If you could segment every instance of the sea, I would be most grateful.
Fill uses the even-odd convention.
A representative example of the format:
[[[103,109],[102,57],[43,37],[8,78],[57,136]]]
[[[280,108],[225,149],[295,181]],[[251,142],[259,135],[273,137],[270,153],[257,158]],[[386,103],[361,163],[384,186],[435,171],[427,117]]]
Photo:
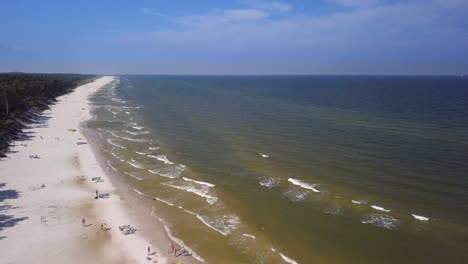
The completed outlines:
[[[88,124],[99,136],[100,149],[109,169],[125,179],[135,192],[151,200],[155,209],[151,214],[155,224],[164,224],[168,236],[189,249],[198,260],[210,263],[468,263],[468,78],[460,76],[159,76],[132,75],[119,77],[92,97],[95,119]]]

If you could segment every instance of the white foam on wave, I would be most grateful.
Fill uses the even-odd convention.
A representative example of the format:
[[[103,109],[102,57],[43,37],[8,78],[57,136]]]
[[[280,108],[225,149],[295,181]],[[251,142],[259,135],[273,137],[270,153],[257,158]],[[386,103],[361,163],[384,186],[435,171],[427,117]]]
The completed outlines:
[[[168,158],[164,155],[147,155],[148,157],[156,159],[165,163],[166,164],[170,165],[174,164],[174,163],[167,159]]]
[[[351,200],[352,203],[359,204],[365,204],[368,202],[364,200]]]
[[[166,221],[158,217],[154,214],[154,207],[153,207],[151,212],[151,216],[152,216],[160,221],[163,225],[165,229],[166,233],[171,240],[184,247],[191,253],[192,257],[201,262],[206,263],[206,261],[202,258],[194,251],[188,246],[180,239],[179,239],[174,236],[173,235]]]
[[[374,205],[371,205],[369,206],[376,210],[387,212],[388,212],[392,211],[390,209],[386,209],[382,207]]]
[[[150,133],[149,131],[133,132],[126,130],[122,130],[125,132],[132,135],[136,136],[148,134]]]
[[[149,141],[145,139],[136,139],[125,137],[121,137],[122,139],[135,142],[142,143],[148,143]]]
[[[109,160],[108,159],[107,164],[112,170],[113,170],[117,172],[119,171],[114,167],[112,166]]]
[[[127,163],[136,168],[140,169],[144,169],[144,166],[140,163],[139,163],[132,159],[133,160],[127,161]]]
[[[284,194],[290,201],[295,202],[301,201],[306,199],[308,194],[306,191],[301,191],[303,192],[296,190],[289,190],[284,193]]]
[[[225,215],[221,217],[215,218],[210,218],[206,216],[202,216],[197,214],[196,217],[203,223],[210,228],[220,233],[225,236],[229,234],[234,230],[237,229],[238,225],[240,224],[240,220],[237,216],[233,216]]]
[[[157,197],[153,197],[153,199],[154,199],[161,202],[166,204],[170,206],[172,206],[176,205],[168,201]]]
[[[184,208],[182,208],[184,211],[192,215],[196,216],[197,214],[191,211]]]
[[[137,176],[131,173],[125,172],[123,173],[128,175],[129,175],[129,176],[134,178],[138,180],[138,181],[142,181],[144,179],[142,178]]]
[[[294,260],[288,257],[281,253],[279,253],[279,254],[284,261],[291,264],[297,264],[299,263]]]
[[[254,239],[256,239],[256,236],[249,234],[243,233],[243,236],[248,237]]]
[[[208,203],[212,205],[218,201],[218,198],[214,196],[209,195],[208,192],[210,190],[204,189],[197,189],[191,186],[179,186],[168,183],[160,183],[163,185],[167,186],[188,192],[193,193],[201,197],[205,198]]]
[[[316,193],[322,192],[314,188],[319,184],[311,184],[305,183],[297,179],[291,178],[289,178],[288,181],[295,185],[299,186],[305,189],[312,190],[314,192],[318,192]]]
[[[107,142],[113,146],[123,149],[125,149],[127,148],[119,144],[115,143],[113,139],[107,139]]]
[[[259,179],[259,184],[262,186],[269,188],[270,189],[279,186],[281,182],[281,179],[277,178],[269,177],[263,177]]]
[[[131,127],[135,129],[137,130],[141,130],[145,128],[142,126],[135,125]]]
[[[146,155],[145,156],[151,153],[147,152],[140,152],[136,151],[136,154],[142,155]]]
[[[399,227],[400,223],[400,221],[392,216],[380,214],[369,214],[364,216],[361,220],[362,224],[371,224],[380,227],[388,229],[395,229]]]
[[[414,214],[410,214],[416,219],[422,221],[428,221],[429,219],[430,218]]]
[[[122,138],[120,136],[116,134],[112,131],[108,130],[105,131],[107,132],[113,136],[117,138]]]
[[[215,187],[215,185],[207,182],[199,181],[184,177],[183,176],[183,180],[190,182],[192,182],[202,185],[212,188],[213,187]]]
[[[185,170],[186,166],[182,164],[181,164],[174,166],[170,167],[153,169],[154,170],[148,170],[149,172],[165,177],[174,179],[175,178],[179,177],[181,173]]]
[[[260,153],[259,154],[260,156],[264,158],[269,158],[270,156],[266,154]]]
[[[272,247],[271,250],[272,252],[276,252],[276,249]]]
[[[140,195],[144,196],[148,196],[147,195],[143,193],[138,190],[133,188],[133,192],[134,191]]]
[[[149,147],[150,150],[157,150],[160,148],[158,147]]]

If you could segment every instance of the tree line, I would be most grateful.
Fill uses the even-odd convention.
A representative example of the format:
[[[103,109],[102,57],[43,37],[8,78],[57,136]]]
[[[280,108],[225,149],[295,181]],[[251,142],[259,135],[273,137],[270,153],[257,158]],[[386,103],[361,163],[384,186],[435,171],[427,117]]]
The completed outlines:
[[[15,73],[5,73],[0,75],[0,154],[8,148],[8,142],[17,137],[23,127],[24,123],[38,115],[56,101],[57,97],[70,92],[76,87],[80,85],[93,80],[96,76],[92,75],[70,74],[37,74]]]

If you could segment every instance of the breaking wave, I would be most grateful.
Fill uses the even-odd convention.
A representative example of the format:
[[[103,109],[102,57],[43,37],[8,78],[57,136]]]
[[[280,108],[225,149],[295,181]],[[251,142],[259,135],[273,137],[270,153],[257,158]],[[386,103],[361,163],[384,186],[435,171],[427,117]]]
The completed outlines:
[[[199,189],[195,188],[192,186],[181,186],[175,185],[168,183],[160,183],[163,185],[167,186],[188,192],[193,193],[201,197],[205,198],[208,203],[212,205],[218,201],[218,198],[214,196],[212,196],[208,194],[209,190],[207,189]]]
[[[164,155],[147,155],[148,157],[156,159],[165,163],[166,164],[170,165],[174,164],[174,163],[167,159],[168,158]]]
[[[186,166],[182,164],[178,164],[180,165],[170,167],[153,169],[154,170],[147,170],[150,172],[164,177],[171,178],[175,178],[179,177],[181,173],[185,170]]]
[[[192,257],[201,262],[206,263],[206,261],[198,255],[188,246],[181,240],[177,238],[174,236],[173,235],[166,221],[158,217],[154,214],[154,208],[152,208],[151,216],[152,216],[162,223],[165,229],[166,233],[170,239],[174,241],[178,244],[184,247],[191,253]]]
[[[127,161],[127,163],[136,168],[140,169],[144,169],[144,166],[140,163],[137,162],[133,159],[129,161]]]
[[[123,149],[125,149],[127,148],[123,146],[114,142],[116,140],[111,139],[107,139],[107,142],[113,146],[116,147]]]
[[[263,177],[259,179],[259,183],[260,185],[271,189],[271,188],[278,187],[280,184],[281,183],[281,179],[277,178],[265,177]]]
[[[299,263],[294,260],[288,257],[281,253],[279,253],[279,254],[284,261],[291,264],[297,264]]]
[[[170,206],[174,206],[175,204],[163,199],[157,197],[153,197],[153,199],[161,202],[166,204]]]
[[[288,181],[295,185],[299,186],[305,189],[311,190],[318,193],[319,191],[320,193],[320,191],[314,188],[319,185],[317,184],[311,184],[305,183],[297,179],[289,178]]]
[[[378,227],[389,229],[395,229],[399,227],[400,223],[400,221],[392,216],[380,214],[367,214],[360,220],[364,224],[370,224],[374,225]]]
[[[215,218],[211,218],[206,216],[202,216],[197,214],[196,217],[203,223],[207,226],[225,236],[229,234],[234,230],[237,229],[237,228],[240,223],[239,217],[230,215],[225,215],[221,217]]]
[[[191,182],[197,183],[201,185],[207,186],[211,188],[211,187],[215,187],[215,185],[207,182],[199,181],[184,177],[183,176],[183,180]]]
[[[141,177],[139,177],[131,173],[125,172],[123,173],[128,175],[129,175],[129,176],[134,178],[138,180],[138,181],[142,181],[144,179]]]
[[[428,221],[429,219],[430,218],[414,214],[410,214],[416,219],[422,221]]]
[[[370,205],[370,207],[376,210],[387,212],[388,212],[392,211],[390,209],[386,209],[382,207],[374,205]]]

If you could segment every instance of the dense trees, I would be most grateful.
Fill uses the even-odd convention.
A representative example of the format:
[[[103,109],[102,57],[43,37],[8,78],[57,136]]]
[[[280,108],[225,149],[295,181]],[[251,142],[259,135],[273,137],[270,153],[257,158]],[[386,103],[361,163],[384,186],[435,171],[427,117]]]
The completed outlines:
[[[69,92],[79,85],[92,80],[96,76],[90,75],[66,74],[35,74],[13,73],[7,73],[5,74],[0,74],[0,152],[7,148],[8,141],[15,137],[21,130],[23,121],[30,119],[48,107],[59,96]]]

